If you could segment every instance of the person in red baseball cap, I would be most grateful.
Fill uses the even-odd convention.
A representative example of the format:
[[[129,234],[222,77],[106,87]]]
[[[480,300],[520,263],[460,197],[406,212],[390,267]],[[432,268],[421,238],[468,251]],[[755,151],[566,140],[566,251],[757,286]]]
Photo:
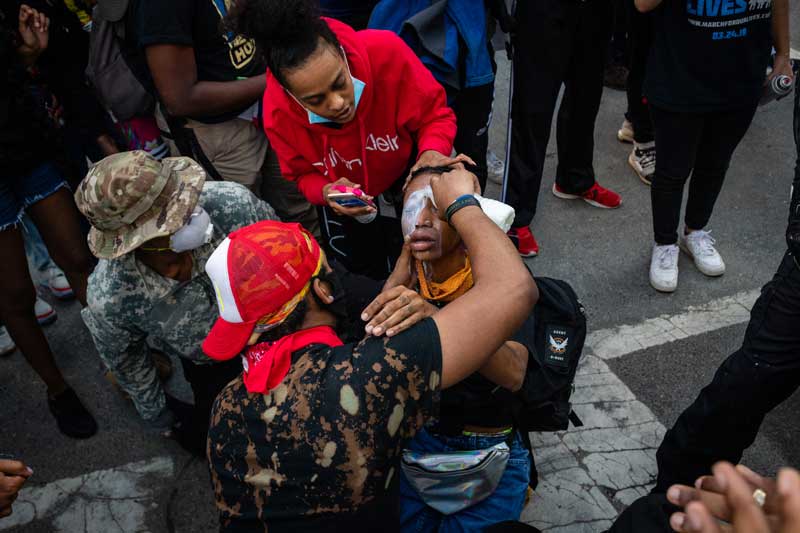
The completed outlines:
[[[442,217],[455,227],[471,254],[474,287],[435,315],[390,338],[369,336],[358,343],[344,344],[337,335],[345,293],[314,238],[298,225],[264,221],[232,233],[214,252],[205,266],[217,296],[220,316],[202,347],[211,358],[244,357],[244,372],[220,393],[211,412],[208,454],[222,532],[267,530],[271,533],[313,531],[399,531],[397,483],[403,446],[437,410],[439,390],[452,386],[477,370],[525,320],[538,296],[535,284],[508,238],[482,211],[473,196],[475,177],[461,167],[430,179],[433,195]],[[515,294],[514,299],[496,298],[501,294]]]

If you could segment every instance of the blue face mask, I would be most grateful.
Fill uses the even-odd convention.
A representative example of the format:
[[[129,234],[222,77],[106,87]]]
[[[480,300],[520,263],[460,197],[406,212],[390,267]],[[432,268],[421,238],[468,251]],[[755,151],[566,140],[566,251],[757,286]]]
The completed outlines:
[[[353,84],[354,96],[354,104],[356,109],[357,109],[366,83],[356,78],[351,75],[351,79]],[[332,121],[321,116],[311,111],[306,108],[308,119],[310,124],[314,124],[331,123]]]

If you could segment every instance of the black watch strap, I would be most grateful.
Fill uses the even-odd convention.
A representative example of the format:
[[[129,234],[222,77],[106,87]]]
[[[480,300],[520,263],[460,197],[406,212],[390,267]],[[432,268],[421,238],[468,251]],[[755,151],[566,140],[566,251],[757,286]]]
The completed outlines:
[[[463,195],[458,198],[446,209],[445,213],[445,217],[448,223],[450,223],[451,218],[456,212],[465,207],[472,206],[476,206],[480,208],[480,204],[478,200],[472,195]]]

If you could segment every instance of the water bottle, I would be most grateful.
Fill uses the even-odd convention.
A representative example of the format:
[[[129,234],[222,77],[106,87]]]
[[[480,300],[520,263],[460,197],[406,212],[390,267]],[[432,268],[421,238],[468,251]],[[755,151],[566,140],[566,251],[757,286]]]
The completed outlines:
[[[763,95],[758,105],[763,105],[770,102],[784,97],[791,93],[793,81],[789,76],[784,75],[780,75],[773,78],[764,89]]]

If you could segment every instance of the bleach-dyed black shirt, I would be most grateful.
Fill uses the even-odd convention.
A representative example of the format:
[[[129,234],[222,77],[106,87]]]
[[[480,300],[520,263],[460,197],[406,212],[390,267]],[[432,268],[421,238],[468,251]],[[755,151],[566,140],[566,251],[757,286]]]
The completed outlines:
[[[397,531],[399,526],[397,482],[400,454],[406,441],[435,413],[441,373],[441,344],[434,320],[428,319],[391,339],[370,337],[361,342],[332,348],[316,344],[293,354],[291,369],[281,384],[268,394],[249,394],[240,377],[229,384],[219,395],[212,412],[209,434],[208,455],[222,532],[265,531],[272,533],[310,531]]]

